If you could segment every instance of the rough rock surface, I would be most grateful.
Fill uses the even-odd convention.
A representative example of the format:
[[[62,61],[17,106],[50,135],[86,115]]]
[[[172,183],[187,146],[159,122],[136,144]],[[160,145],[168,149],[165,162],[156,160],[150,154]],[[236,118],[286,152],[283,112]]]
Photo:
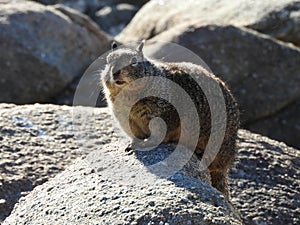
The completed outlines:
[[[271,115],[275,113],[300,97],[300,88],[299,90],[300,78],[299,74],[300,66],[300,53],[299,49],[274,40],[266,36],[245,28],[240,28],[232,26],[224,26],[210,25],[204,26],[200,23],[192,24],[188,23],[180,25],[158,35],[149,41],[149,44],[161,41],[170,42],[174,42],[196,53],[209,66],[213,73],[222,78],[229,86],[238,100],[242,113],[242,118],[244,122],[249,122]],[[170,48],[169,53],[163,49],[168,47],[168,44],[158,43],[159,47],[157,53],[152,53],[156,58],[160,58],[165,55],[160,56],[161,52],[171,55],[174,50]],[[185,55],[182,55],[183,62]]]
[[[87,66],[102,53],[110,49],[110,38],[97,27],[88,17],[73,10],[60,7],[44,6],[40,4],[29,1],[19,1],[0,4],[0,61],[1,73],[0,88],[1,92],[0,97],[0,102],[5,102],[24,103],[46,101],[57,94],[73,80],[77,76],[81,75]]]
[[[53,223],[60,224],[108,224],[170,224],[174,225],[189,224],[242,224],[236,217],[233,209],[215,189],[199,180],[190,178],[182,173],[190,170],[183,169],[168,180],[157,176],[149,172],[143,164],[132,155],[128,155],[124,150],[110,145],[102,147],[88,156],[83,161],[79,161],[47,183],[35,189],[19,203],[13,214],[2,224],[26,224],[30,222],[37,224]],[[149,153],[143,163],[148,163],[156,157],[157,153],[152,153],[150,157]],[[153,163],[157,163],[155,158]]]
[[[140,10],[118,38],[120,42],[137,41],[143,39],[148,39],[183,22],[195,20],[203,24],[217,24],[243,26],[251,28],[263,33],[269,34],[276,38],[299,45],[300,43],[300,32],[299,28],[300,18],[300,3],[296,0],[268,0],[264,1],[258,0],[231,0],[229,5],[227,0],[203,0],[199,1],[189,0],[176,0],[172,1],[164,0],[153,0],[148,3]]]
[[[230,174],[231,180],[231,193],[233,205],[235,205],[244,219],[244,223],[247,225],[291,224],[296,225],[300,223],[300,151],[287,146],[283,143],[272,140],[266,137],[243,130],[239,133],[237,161],[232,169]]]
[[[14,205],[21,196],[25,195],[36,186],[43,183],[64,169],[69,163],[82,154],[82,152],[78,147],[78,137],[74,134],[73,119],[72,115],[73,111],[71,107],[58,106],[52,105],[38,105],[40,104],[20,106],[1,104],[0,111],[0,185],[0,221],[8,216]],[[111,134],[113,130],[107,109],[98,109],[99,117],[93,121],[85,121],[82,131],[85,135],[86,139],[95,141],[94,147],[106,143],[116,140]],[[92,131],[95,133],[93,136]]]
[[[87,68],[82,76],[76,79],[62,92],[57,96],[50,101],[49,103],[57,104],[83,106],[88,106],[92,107],[99,106],[107,106],[103,93],[102,88],[100,81],[100,75],[101,71],[105,68],[106,62],[106,56],[111,51],[107,51],[99,57]]]
[[[103,147],[104,144],[112,142],[117,143],[117,136],[111,124],[111,118],[108,114],[109,110],[105,108],[74,107],[47,105],[32,105],[20,106],[0,104],[0,152],[1,156],[0,171],[1,176],[0,185],[0,202],[6,201],[0,208],[1,218],[5,218],[5,213],[9,213],[15,202],[22,196],[26,195],[33,187],[46,181],[51,177],[63,170],[63,168],[81,154],[86,154]],[[239,135],[237,160],[230,174],[231,180],[231,193],[233,204],[241,213],[245,224],[299,224],[300,212],[299,180],[300,176],[300,160],[299,150],[288,147],[284,144],[259,135],[253,134],[244,130],[240,130]],[[72,214],[70,206],[60,207],[62,202],[56,201],[56,207],[45,206],[45,210],[40,212],[37,206],[32,207],[38,212],[37,216],[47,216],[46,212],[53,216],[57,212],[59,216],[65,209],[65,217],[70,211],[70,219],[74,220],[78,217],[83,220],[85,207],[91,210],[87,216],[96,215],[104,215],[110,213],[108,208],[93,208],[93,205],[81,207],[74,209],[78,214]],[[94,172],[89,160],[89,167],[82,165],[87,168],[79,172],[74,165],[70,170],[76,171],[73,176],[81,176],[85,179],[77,181],[67,178],[63,181],[62,185],[66,185],[72,182],[79,182],[84,194],[80,195],[84,199],[88,199],[85,194],[98,199],[100,193],[97,188],[93,189],[90,180],[99,176],[99,171]],[[47,190],[41,185],[29,196],[42,203],[42,199],[38,199],[38,192],[42,190],[47,196],[43,202],[50,201],[47,193],[57,197],[62,195],[74,196],[74,203],[80,201],[75,187]],[[109,196],[109,201],[116,203],[120,200],[118,196],[122,197],[131,192],[129,187],[114,197],[115,193],[109,191],[111,187],[106,186],[104,194]],[[11,221],[21,220],[21,217],[17,218],[25,204],[23,200],[15,210],[16,214],[12,214],[5,224],[15,224]],[[145,207],[152,210],[163,205],[153,205],[150,194],[146,196]],[[47,187],[51,185],[67,173],[46,183]],[[80,148],[82,142],[88,146],[87,152]],[[123,204],[119,209],[117,203],[112,211],[122,210]],[[197,201],[192,198],[182,205]],[[114,163],[106,167],[118,169]],[[101,204],[105,206],[106,198],[101,198]],[[166,181],[166,185],[175,185],[170,181]],[[208,186],[204,185],[202,190],[209,190]],[[127,206],[128,212],[132,211],[133,207]],[[153,193],[160,193],[157,189],[153,188]],[[23,191],[19,186],[29,187]],[[32,204],[25,199],[26,205]],[[90,172],[82,175],[86,169]],[[207,214],[207,219],[214,216]],[[85,139],[80,139],[80,133]],[[87,182],[91,186],[83,185]],[[61,196],[60,200],[66,203]],[[79,115],[78,111],[84,111]],[[111,155],[107,155],[111,161]],[[171,191],[170,196],[175,195]],[[102,181],[107,184],[108,180]],[[93,115],[88,114],[93,111]]]

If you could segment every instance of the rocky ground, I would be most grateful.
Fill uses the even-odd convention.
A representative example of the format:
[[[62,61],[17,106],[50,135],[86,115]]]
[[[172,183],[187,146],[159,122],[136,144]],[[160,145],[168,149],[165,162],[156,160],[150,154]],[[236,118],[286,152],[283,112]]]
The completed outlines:
[[[38,187],[24,199],[20,202],[19,206],[3,224],[25,224],[32,222],[36,224],[108,224],[175,224],[242,224],[228,202],[216,191],[206,184],[195,179],[190,178],[181,172],[177,173],[169,180],[156,177],[139,162],[133,155],[129,155],[121,148],[114,146],[103,146],[83,160],[76,163],[50,181]]]
[[[99,171],[105,171],[104,175],[112,175],[110,168],[118,168],[112,160],[119,160],[126,145],[122,142],[118,144],[115,130],[112,126],[112,121],[107,108],[70,107],[66,106],[44,105],[30,105],[20,106],[1,104],[0,112],[1,116],[0,130],[1,134],[1,182],[0,195],[2,208],[0,212],[2,220],[8,215],[21,196],[28,195],[19,203],[5,224],[21,224],[33,219],[42,223],[44,217],[53,219],[68,218],[75,223],[87,222],[86,218],[97,219],[91,215],[103,216],[108,219],[112,212],[124,219],[122,211],[130,218],[129,203],[115,208],[105,203],[113,204],[128,196],[135,196],[139,189],[134,189],[116,193],[108,191],[104,192],[97,188],[119,190],[116,183],[109,180],[102,181],[94,178],[99,176]],[[240,130],[239,135],[237,160],[230,174],[230,181],[233,205],[237,208],[245,224],[299,224],[300,212],[299,213],[300,200],[299,191],[300,159],[299,150],[288,147],[284,144],[244,130]],[[86,155],[96,150],[104,151],[100,155],[107,154],[110,163],[98,171],[83,163],[79,162],[49,182],[43,183],[57,174],[81,155]],[[218,219],[222,215],[223,221],[235,221],[234,218],[223,216],[232,210],[224,206],[223,199],[221,208],[211,205],[211,199],[203,199],[201,195],[199,204],[211,212],[211,217],[205,217],[208,221],[215,214]],[[159,199],[147,197],[150,206],[156,202],[169,201],[160,198],[163,193],[175,185],[168,181],[163,181],[161,190],[152,192]],[[150,214],[159,209],[162,213],[164,208],[150,208],[139,200],[132,205],[140,210],[146,210]],[[195,207],[195,211],[189,213],[189,218],[200,218],[199,210]],[[179,188],[175,195],[186,194],[188,190]],[[186,211],[177,211],[173,208],[176,212],[174,216],[183,215],[187,216]],[[141,221],[147,221],[151,220],[149,215],[143,214]],[[197,181],[200,190],[208,190],[206,186]],[[179,198],[184,202],[185,196],[174,199],[174,205],[179,204]],[[110,150],[106,153],[104,145],[108,143],[115,143],[107,148]],[[125,154],[130,163],[134,156]],[[214,224],[229,224],[221,221],[217,219]],[[214,191],[209,190],[209,194],[219,198]],[[31,194],[27,195],[34,187],[41,184]],[[104,198],[100,201],[94,200],[100,195]],[[183,183],[195,182],[188,179]],[[98,158],[90,157],[88,162]],[[119,149],[121,153],[111,153]],[[120,150],[116,145],[125,147]],[[75,216],[71,211],[79,212]],[[81,203],[86,206],[78,208]],[[193,202],[198,201],[189,199]]]

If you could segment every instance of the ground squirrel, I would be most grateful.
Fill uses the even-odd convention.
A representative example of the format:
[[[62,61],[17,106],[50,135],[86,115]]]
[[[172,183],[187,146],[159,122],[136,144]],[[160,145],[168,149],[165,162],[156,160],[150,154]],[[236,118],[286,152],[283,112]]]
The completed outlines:
[[[101,75],[104,90],[109,107],[115,112],[122,111],[122,107],[118,108],[114,108],[114,101],[119,92],[131,82],[143,77],[160,76],[169,79],[182,87],[190,96],[197,109],[200,125],[200,135],[195,153],[200,158],[207,144],[211,130],[211,116],[209,104],[202,90],[189,74],[191,70],[200,75],[211,79],[218,84],[222,91],[226,107],[227,117],[225,136],[223,140],[221,148],[216,157],[210,165],[208,169],[211,177],[212,186],[219,190],[229,199],[228,180],[228,170],[234,160],[236,152],[235,145],[239,123],[239,113],[236,101],[225,84],[218,78],[202,67],[191,63],[173,63],[161,62],[146,58],[143,53],[144,42],[140,43],[137,48],[123,48],[113,49],[106,58],[107,64]],[[154,117],[160,117],[167,123],[167,131],[163,142],[178,142],[180,135],[181,121],[175,108],[166,101],[152,95],[137,102],[131,109],[129,118],[128,118],[132,134],[139,139],[146,139],[150,136],[149,121]],[[128,91],[128,97],[135,97],[136,89]],[[113,48],[118,47],[114,44]],[[139,87],[137,89],[141,89],[144,87]]]

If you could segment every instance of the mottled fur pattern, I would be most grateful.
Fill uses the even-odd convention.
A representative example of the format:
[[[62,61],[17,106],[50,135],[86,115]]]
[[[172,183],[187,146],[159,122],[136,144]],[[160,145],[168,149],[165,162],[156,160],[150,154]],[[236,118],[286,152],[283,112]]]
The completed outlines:
[[[206,146],[211,133],[211,114],[209,104],[202,90],[190,75],[191,73],[211,79],[219,85],[223,93],[226,106],[227,120],[225,135],[221,148],[216,157],[209,166],[209,170],[211,177],[212,185],[221,192],[229,199],[228,180],[228,170],[234,160],[236,152],[235,145],[239,123],[239,113],[236,101],[225,84],[218,78],[200,66],[190,63],[169,63],[154,61],[144,57],[142,52],[143,42],[136,50],[128,48],[118,49],[111,52],[107,58],[107,65],[102,74],[102,80],[104,85],[107,100],[113,112],[122,112],[122,107],[117,109],[114,105],[115,98],[122,89],[129,83],[139,78],[150,76],[159,76],[167,78],[181,86],[190,96],[197,109],[200,123],[200,134],[197,145],[196,154],[201,158]],[[175,108],[165,100],[155,97],[148,97],[141,100],[132,107],[129,120],[132,133],[136,136],[131,138],[147,139],[150,135],[149,122],[153,117],[160,117],[167,123],[167,133],[163,142],[178,142],[182,125],[177,112]],[[144,89],[141,85],[134,90],[128,91],[128,98],[135,98],[135,92]],[[189,143],[189,137],[184,137],[185,143]],[[167,86],[165,92],[169,91]]]

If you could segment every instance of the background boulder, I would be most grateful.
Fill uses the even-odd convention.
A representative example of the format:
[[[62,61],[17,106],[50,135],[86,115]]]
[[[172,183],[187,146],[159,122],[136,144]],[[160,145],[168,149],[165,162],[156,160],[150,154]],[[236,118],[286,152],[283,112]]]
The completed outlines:
[[[280,140],[286,143],[290,146],[294,146],[299,149],[300,147],[300,115],[299,117],[300,111],[300,99],[298,99],[294,102],[293,102],[275,114],[270,116],[248,124],[245,127],[251,131],[263,134],[266,136],[271,137],[277,140]]]
[[[102,53],[110,48],[110,38],[104,33],[87,17],[75,11],[60,7],[54,8],[29,1],[13,2],[0,4],[0,65],[1,69],[0,96],[0,102],[26,103],[47,101],[56,95],[66,87],[76,77],[81,75],[89,64],[94,60]]]
[[[120,33],[124,28],[130,21],[138,10],[138,7],[129,4],[124,3],[120,4],[111,6],[106,6],[97,11],[93,17],[92,17],[95,22],[105,31],[110,34],[114,36]]]
[[[115,35],[119,33],[130,21],[139,8],[149,0],[86,0],[34,0],[46,5],[61,4],[76,10],[82,13],[86,14],[90,17],[96,22],[97,22],[101,29],[111,34],[111,35]]]
[[[296,44],[300,43],[299,27],[300,19],[300,2],[293,0],[288,0],[284,1],[278,0],[268,0],[264,1],[256,0],[232,0],[229,5],[227,0],[203,0],[199,1],[187,0],[176,0],[172,1],[162,0],[152,0],[143,7],[136,15],[130,23],[118,37],[118,40],[122,42],[136,41],[150,38],[181,23],[192,21],[196,21],[204,25],[208,24],[229,25],[242,26],[254,29],[260,32],[268,34],[276,38]]]

